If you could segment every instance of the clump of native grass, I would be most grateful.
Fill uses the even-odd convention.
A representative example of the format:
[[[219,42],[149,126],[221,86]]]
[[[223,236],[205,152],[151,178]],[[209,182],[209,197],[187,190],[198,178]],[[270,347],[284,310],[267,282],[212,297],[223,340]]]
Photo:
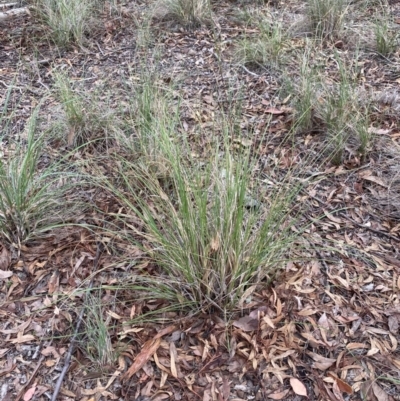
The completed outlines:
[[[136,13],[140,15],[133,14],[132,18],[136,28],[136,39],[135,43],[139,48],[148,49],[149,45],[153,43],[154,39],[154,35],[152,27],[152,19],[154,15],[155,11],[151,9],[143,13]]]
[[[295,127],[294,132],[310,132],[314,130],[316,124],[315,117],[315,112],[318,96],[319,87],[318,72],[315,66],[310,61],[312,49],[308,46],[307,46],[300,57],[297,63],[299,66],[299,73],[297,78],[293,78],[293,74],[288,72],[282,75],[282,97],[285,98],[290,99],[293,107],[294,107]]]
[[[307,0],[306,11],[307,15],[306,16],[307,24],[310,31],[317,39],[326,40],[337,38],[340,34],[343,28],[345,15],[349,5],[348,0]]]
[[[104,319],[104,309],[100,295],[100,293],[96,294],[95,293],[87,292],[85,299],[85,320],[84,318],[85,330],[81,342],[89,359],[96,365],[94,366],[101,368],[108,365],[112,365],[119,356],[113,347],[110,336],[110,330],[109,326],[111,319],[110,314]]]
[[[65,119],[66,124],[64,124],[65,129],[62,134],[66,136],[66,142],[69,147],[81,146],[90,143],[107,146],[111,138],[111,133],[116,127],[116,120],[112,108],[108,107],[107,101],[104,96],[96,97],[96,94],[91,94],[73,87],[68,77],[64,74],[60,73],[55,73],[55,82],[56,96],[60,103]]]
[[[387,57],[393,54],[397,50],[399,43],[399,36],[398,29],[393,26],[393,18],[389,15],[385,14],[377,18],[374,25],[375,41],[375,45],[377,53],[383,57]]]
[[[330,160],[335,164],[340,164],[343,160],[344,151],[347,147],[354,153],[362,157],[367,155],[372,145],[373,137],[371,130],[369,130],[370,115],[370,108],[367,94],[363,88],[359,87],[351,68],[344,65],[339,58],[335,57],[337,69],[337,78],[328,77],[311,62],[310,53],[305,52],[302,56],[301,65],[299,76],[295,80],[287,78],[285,84],[286,92],[290,91],[292,104],[295,110],[295,120],[294,127],[297,132],[310,133],[320,133],[325,135],[326,141],[326,148],[330,155]]]
[[[159,0],[158,8],[163,11],[165,17],[170,18],[175,20],[184,26],[191,27],[195,27],[211,21],[212,11],[210,0]]]
[[[325,126],[328,135],[330,147],[332,148],[332,155],[331,159],[334,164],[340,164],[343,159],[343,154],[347,145],[351,145],[362,157],[366,156],[370,148],[373,137],[369,127],[369,101],[365,91],[359,86],[352,73],[351,66],[347,67],[336,57],[338,68],[338,79],[329,83],[325,79],[322,88],[322,95],[318,103],[318,112]]]
[[[19,143],[9,143],[7,154],[3,154],[0,163],[0,230],[1,236],[11,243],[18,247],[26,242],[39,238],[57,227],[64,225],[72,216],[73,210],[66,196],[72,184],[67,182],[72,177],[63,176],[56,165],[40,166],[41,157],[43,153],[45,138],[44,134],[36,136],[36,132],[38,109],[32,115],[26,125]]]
[[[89,21],[90,21],[97,6],[98,0],[35,0],[35,11],[40,19],[47,25],[50,30],[49,38],[59,46],[65,47],[73,43],[81,44],[90,26]]]
[[[325,97],[321,101],[319,108],[319,112],[325,125],[326,130],[329,140],[329,146],[332,151],[332,155],[331,159],[334,164],[340,164],[343,160],[344,151],[348,143],[355,140],[358,142],[358,152],[364,157],[369,149],[371,138],[370,131],[368,131],[368,107],[360,105],[359,97],[347,78],[343,77],[339,82],[331,84],[324,88]]]
[[[289,37],[283,26],[282,22],[278,21],[273,22],[264,15],[262,16],[256,16],[251,26],[256,26],[260,31],[256,38],[250,36],[243,39],[237,44],[236,53],[236,58],[238,62],[246,66],[262,67],[269,66],[275,67],[283,62],[283,56],[286,45],[287,46]]]
[[[179,134],[179,124],[171,111],[172,105],[162,95],[159,88],[149,86],[143,91],[137,93],[144,98],[138,102],[140,106],[136,115],[140,123],[136,128],[137,139],[132,142],[141,144],[140,157],[119,157],[116,162],[120,180],[118,184],[107,182],[103,183],[114,195],[122,207],[118,217],[122,222],[135,216],[141,224],[131,225],[132,237],[141,239],[145,244],[144,251],[160,270],[153,276],[136,275],[136,281],[150,296],[166,300],[181,307],[190,305],[193,310],[228,312],[246,304],[257,287],[268,283],[285,264],[295,241],[302,231],[300,226],[292,230],[297,220],[292,208],[299,189],[296,185],[277,185],[267,189],[255,169],[256,163],[249,151],[234,151],[228,138],[231,133],[227,132],[212,146],[207,158],[201,159],[194,155],[188,143]],[[138,155],[138,147],[132,146],[132,154]],[[151,103],[148,99],[157,99],[157,103]]]

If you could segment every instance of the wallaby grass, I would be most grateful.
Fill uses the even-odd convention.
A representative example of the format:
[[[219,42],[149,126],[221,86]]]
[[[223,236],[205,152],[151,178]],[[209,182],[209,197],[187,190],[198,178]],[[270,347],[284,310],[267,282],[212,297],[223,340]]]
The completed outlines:
[[[225,314],[244,304],[258,286],[271,280],[288,259],[291,248],[302,231],[300,226],[297,232],[290,230],[297,220],[293,210],[293,203],[300,190],[298,186],[289,185],[270,189],[264,201],[261,179],[255,171],[256,161],[248,150],[236,151],[230,129],[236,124],[225,124],[226,130],[216,136],[207,159],[199,159],[193,155],[190,145],[177,133],[179,110],[173,110],[166,94],[155,83],[157,79],[152,78],[136,92],[135,112],[136,120],[135,139],[132,143],[131,156],[117,158],[116,165],[122,181],[119,187],[109,180],[99,182],[110,191],[124,210],[119,216],[123,221],[127,216],[137,216],[144,228],[133,232],[145,241],[147,255],[161,269],[158,277],[138,276],[137,281],[158,297],[169,301],[181,308],[189,305],[193,309],[207,311],[213,310]]]
[[[71,0],[38,0],[35,5],[39,18],[49,27],[51,35],[49,35],[56,44],[62,47],[66,46],[73,42],[82,43],[86,29],[86,25],[92,11],[93,1],[88,1],[83,4],[82,2],[75,0],[69,1]]]
[[[106,318],[103,316],[104,310],[102,303],[100,291],[86,292],[85,303],[85,310],[86,310],[84,322],[85,326],[85,333],[81,341],[86,351],[86,354],[93,363],[101,368],[108,365],[112,366],[119,356],[113,346],[109,332],[109,326],[111,319],[110,314]]]
[[[354,152],[365,158],[373,143],[373,134],[369,131],[370,117],[370,103],[367,90],[363,89],[354,77],[356,75],[353,70],[358,61],[357,55],[348,65],[341,61],[337,53],[334,57],[336,68],[336,72],[331,78],[327,78],[316,63],[312,61],[311,55],[316,49],[311,45],[308,50],[299,55],[299,74],[296,78],[288,79],[289,74],[284,74],[282,79],[283,83],[282,96],[290,96],[295,112],[295,123],[293,127],[293,132],[310,133],[318,133],[326,140],[326,153],[330,155],[329,159],[335,164],[340,164],[343,160],[345,149],[350,144],[353,148]]]
[[[36,109],[26,124],[25,130],[22,134],[22,140],[10,146],[10,151],[7,156],[0,161],[0,229],[2,236],[17,247],[33,239],[38,239],[55,228],[66,224],[73,218],[74,209],[79,206],[72,196],[67,197],[75,177],[71,174],[59,170],[57,164],[41,167],[40,163],[45,141],[45,134],[37,135],[37,123],[38,109]]]
[[[164,14],[164,18],[172,19],[184,26],[190,28],[194,28],[206,23],[211,23],[212,19],[212,9],[210,0],[158,0],[157,7],[159,11]]]
[[[239,63],[246,65],[262,67],[271,66],[276,67],[284,61],[283,56],[286,45],[288,41],[288,37],[283,27],[281,22],[278,21],[273,23],[264,18],[259,24],[260,34],[258,38],[250,37],[242,39],[237,45],[235,57]]]
[[[49,28],[49,38],[57,45],[61,47],[67,47],[74,43],[79,45],[83,43],[86,35],[90,29],[90,22],[93,18],[93,14],[98,10],[103,1],[99,0],[34,0],[34,8],[36,16]]]
[[[384,15],[380,15],[376,18],[374,26],[375,40],[375,48],[378,54],[384,57],[388,57],[394,53],[397,49],[399,44],[399,40],[400,36],[398,30],[393,25],[392,17],[386,13],[382,14]]]
[[[306,19],[310,32],[317,38],[323,40],[328,40],[338,38],[342,32],[345,15],[348,9],[348,0],[307,0]]]
[[[59,73],[55,73],[55,93],[60,102],[66,121],[64,132],[60,132],[64,137],[63,139],[69,147],[78,147],[92,143],[99,147],[107,147],[110,143],[118,127],[118,123],[114,112],[102,94],[101,98],[95,93],[88,93],[79,88],[74,88],[71,81],[66,74]],[[60,123],[56,127],[60,129]]]
[[[203,310],[216,309],[222,311],[231,310],[245,301],[244,295],[250,296],[250,289],[268,278],[272,279],[285,259],[290,246],[294,241],[294,235],[289,231],[293,222],[290,216],[290,205],[299,189],[272,195],[268,209],[250,203],[251,196],[248,186],[251,179],[247,158],[235,161],[228,148],[216,149],[214,159],[208,165],[200,167],[182,159],[181,150],[166,136],[162,139],[164,148],[164,162],[168,169],[168,177],[161,179],[143,166],[123,161],[120,165],[126,189],[123,194],[119,191],[114,191],[118,200],[130,214],[135,213],[146,227],[144,233],[139,233],[152,247],[149,255],[162,270],[160,278],[146,278],[147,286],[158,288],[159,296],[166,295],[170,301],[172,293],[178,306],[188,301]],[[165,289],[166,294],[160,294],[161,287]]]

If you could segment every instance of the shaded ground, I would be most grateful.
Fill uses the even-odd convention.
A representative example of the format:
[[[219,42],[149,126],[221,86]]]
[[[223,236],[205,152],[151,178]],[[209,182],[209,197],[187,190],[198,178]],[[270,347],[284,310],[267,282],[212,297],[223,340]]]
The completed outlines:
[[[161,400],[229,400],[299,399],[306,395],[312,400],[400,400],[399,307],[400,275],[399,165],[400,157],[397,99],[399,72],[398,52],[388,62],[366,51],[360,77],[376,94],[374,130],[377,138],[374,148],[364,160],[347,148],[344,163],[339,166],[325,165],[322,171],[312,164],[304,172],[304,178],[313,177],[312,183],[299,200],[301,217],[310,223],[301,260],[289,263],[270,288],[262,289],[252,296],[241,312],[226,321],[216,314],[189,316],[170,311],[160,323],[131,322],[135,316],[163,307],[162,301],[140,302],[128,290],[111,287],[115,283],[134,279],[134,267],[125,262],[127,256],[141,261],[141,251],[125,244],[120,237],[110,238],[100,225],[96,237],[83,228],[56,231],[44,241],[17,249],[3,243],[0,261],[1,276],[0,339],[0,401],[49,399],[64,363],[85,292],[75,290],[110,285],[98,295],[109,328],[111,356],[105,353],[102,361],[94,363],[84,335],[78,336],[78,346],[60,392],[59,400],[142,399]],[[62,70],[88,91],[100,90],[112,108],[121,109],[133,91],[131,85],[143,70],[156,71],[161,86],[173,83],[183,98],[181,117],[183,131],[205,151],[215,115],[240,99],[241,129],[250,140],[241,146],[258,145],[266,128],[268,137],[261,153],[267,186],[281,179],[268,173],[278,166],[283,174],[290,165],[303,163],[311,153],[321,151],[320,135],[297,135],[294,148],[281,142],[293,124],[293,108],[280,97],[281,84],[277,70],[244,68],[232,58],[234,40],[252,29],[233,22],[238,4],[219,4],[215,10],[216,28],[182,29],[169,22],[154,20],[152,28],[153,39],[149,46],[138,46],[138,28],[132,21],[146,6],[128,2],[121,14],[104,13],[84,48],[61,51],[46,41],[41,28],[29,17],[4,21],[0,27],[0,83],[3,105],[10,87],[8,107],[12,112],[12,133],[20,136],[27,118],[45,95],[41,113],[43,126],[58,114],[57,100],[48,93],[54,82],[54,70]],[[92,189],[86,198],[105,212],[119,212],[114,200]],[[329,47],[320,52],[321,62],[335,73],[331,56],[334,51],[350,52],[344,43],[344,49]],[[69,145],[59,139],[48,150],[48,158],[53,159]],[[93,213],[76,218],[86,222],[102,221],[102,217]],[[90,151],[77,152],[76,158],[91,158]],[[327,244],[334,244],[335,251],[318,250]],[[288,19],[302,8],[294,4]],[[3,138],[3,152],[7,153],[8,138]],[[293,39],[300,50],[302,37]],[[145,359],[142,367],[137,364],[141,356]],[[159,47],[159,57],[154,55],[154,47]]]

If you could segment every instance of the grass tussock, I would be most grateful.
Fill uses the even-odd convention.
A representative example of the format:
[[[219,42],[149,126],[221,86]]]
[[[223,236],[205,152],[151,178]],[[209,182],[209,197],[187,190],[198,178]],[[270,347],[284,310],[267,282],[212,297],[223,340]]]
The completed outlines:
[[[277,22],[273,23],[264,18],[259,23],[260,34],[258,38],[250,37],[242,39],[237,46],[235,57],[238,61],[244,65],[259,67],[271,66],[275,67],[283,62],[285,48],[288,42],[288,36],[281,22]]]
[[[133,215],[138,217],[143,228],[135,232],[146,244],[146,252],[161,270],[158,277],[138,277],[137,282],[145,282],[149,292],[178,305],[206,311],[215,310],[222,312],[230,311],[246,302],[256,288],[272,279],[283,265],[298,234],[291,230],[295,220],[291,214],[294,200],[299,188],[291,186],[271,190],[263,194],[261,178],[254,172],[255,162],[249,153],[238,154],[233,151],[228,141],[217,140],[207,159],[200,162],[192,153],[188,144],[176,134],[176,122],[171,122],[171,112],[160,99],[160,92],[154,93],[149,98],[159,99],[157,110],[146,99],[151,93],[151,86],[141,92],[142,98],[137,116],[141,123],[137,128],[138,139],[133,142],[141,144],[140,157],[118,159],[118,171],[122,184],[119,188],[109,182],[105,184],[124,208],[120,216],[122,220]],[[131,152],[138,152],[138,147],[133,147]]]
[[[111,321],[110,315],[105,318],[103,316],[104,310],[99,294],[92,294],[88,292],[85,299],[86,311],[84,323],[86,328],[84,337],[81,342],[82,342],[89,358],[94,364],[101,368],[108,365],[112,365],[118,357],[118,355],[113,347],[109,331],[110,319]]]
[[[44,135],[36,137],[36,124],[38,111],[36,110],[28,122],[21,142],[10,147],[15,149],[10,151],[7,157],[0,160],[0,233],[9,242],[18,246],[31,240],[39,238],[57,226],[62,225],[71,218],[74,208],[65,197],[71,186],[56,168],[58,166],[39,166],[44,146]]]
[[[384,15],[376,19],[374,26],[375,40],[375,47],[378,54],[384,57],[388,57],[392,55],[397,49],[399,44],[399,36],[398,29],[393,27],[392,18],[388,15]]]
[[[270,204],[254,206],[249,186],[252,177],[248,158],[236,160],[226,147],[215,151],[214,157],[207,166],[196,166],[183,160],[181,151],[169,138],[163,137],[165,163],[169,173],[168,180],[161,180],[147,169],[128,162],[123,162],[125,194],[117,193],[118,199],[129,212],[138,215],[145,228],[142,236],[151,246],[150,255],[162,269],[161,278],[149,280],[152,285],[165,290],[164,296],[182,305],[189,302],[206,311],[211,307],[220,310],[230,310],[245,300],[245,295],[249,296],[256,285],[274,277],[277,271],[281,267],[294,240],[294,236],[290,231],[292,220],[289,214],[295,191],[271,195]]]
[[[104,95],[99,99],[93,94],[82,92],[72,86],[71,82],[65,74],[55,74],[55,81],[56,95],[59,101],[66,121],[64,132],[65,137],[64,139],[69,147],[81,146],[93,142],[98,146],[107,146],[110,141],[112,133],[117,127],[117,123],[113,112],[105,100]]]
[[[210,0],[161,0],[158,5],[158,9],[162,11],[166,18],[175,20],[180,24],[187,27],[195,27],[210,22],[212,13],[211,4]]]
[[[312,34],[317,38],[323,40],[327,40],[337,38],[340,34],[343,28],[344,18],[348,8],[348,0],[307,0],[307,9],[306,13],[308,26]]]
[[[340,164],[343,160],[344,150],[349,146],[355,154],[365,158],[371,148],[373,137],[369,129],[370,119],[370,109],[367,92],[358,86],[353,77],[352,67],[346,67],[336,56],[337,76],[327,80],[311,61],[310,54],[305,53],[302,57],[300,64],[300,73],[296,80],[287,80],[284,84],[286,88],[283,95],[290,93],[295,111],[295,119],[294,130],[303,133],[319,133],[325,137],[326,153],[330,154],[330,160],[335,164]]]
[[[360,103],[359,94],[346,75],[342,75],[338,83],[329,86],[323,87],[324,97],[321,101],[318,112],[321,116],[324,123],[329,140],[328,147],[332,153],[331,159],[334,164],[341,164],[346,145],[351,143],[356,144],[355,150],[359,152],[361,156],[365,156],[369,150],[371,139],[368,129],[369,122],[368,113],[368,105]]]
[[[35,12],[42,22],[46,24],[50,31],[49,38],[61,47],[66,47],[73,43],[81,44],[84,40],[85,36],[89,29],[90,25],[89,23],[96,9],[97,4],[97,0],[35,0]]]

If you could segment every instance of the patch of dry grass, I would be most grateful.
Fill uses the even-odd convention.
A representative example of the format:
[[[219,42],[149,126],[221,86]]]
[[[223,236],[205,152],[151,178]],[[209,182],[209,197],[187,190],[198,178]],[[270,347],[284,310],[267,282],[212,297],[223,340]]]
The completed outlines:
[[[211,22],[212,10],[210,0],[159,0],[156,6],[156,15],[160,18],[172,19],[187,27],[194,27]]]

